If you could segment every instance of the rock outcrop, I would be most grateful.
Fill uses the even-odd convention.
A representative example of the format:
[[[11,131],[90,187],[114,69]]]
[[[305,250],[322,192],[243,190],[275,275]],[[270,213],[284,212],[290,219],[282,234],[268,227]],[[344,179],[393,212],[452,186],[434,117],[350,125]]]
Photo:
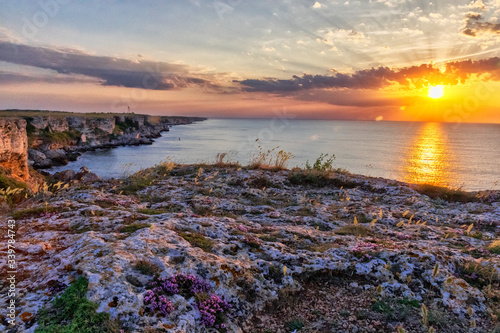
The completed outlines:
[[[0,166],[4,169],[8,176],[23,181],[27,181],[29,178],[29,172],[27,160],[27,150],[28,144],[26,132],[26,122],[24,119],[14,118],[0,118]]]
[[[17,318],[18,332],[33,332],[39,323],[36,314],[51,303],[65,287],[81,276],[89,280],[87,298],[97,304],[99,312],[105,312],[122,324],[122,329],[134,332],[216,332],[201,317],[198,299],[170,288],[163,304],[171,304],[172,308],[165,316],[154,309],[146,297],[151,294],[153,275],[166,279],[178,273],[194,275],[210,284],[210,292],[232,303],[229,317],[224,317],[227,332],[292,332],[292,327],[303,327],[302,332],[397,332],[399,327],[407,332],[429,332],[428,326],[437,326],[440,332],[495,332],[500,280],[500,242],[494,240],[500,233],[500,192],[483,192],[466,203],[432,199],[417,192],[405,183],[338,172],[325,178],[323,183],[295,184],[306,175],[292,171],[245,170],[236,167],[176,166],[165,174],[165,164],[153,183],[142,189],[134,187],[137,177],[122,181],[86,179],[88,186],[62,186],[51,195],[15,212],[23,235],[16,242],[16,260],[22,264],[19,268]],[[78,173],[59,173],[60,181],[78,179]],[[429,313],[429,325],[423,325],[421,312],[424,304]],[[7,292],[0,294],[0,306],[6,309],[9,299]],[[0,321],[0,330],[8,330],[5,321]],[[0,269],[7,271],[7,261],[2,261]],[[85,170],[81,171],[83,178],[92,176]]]

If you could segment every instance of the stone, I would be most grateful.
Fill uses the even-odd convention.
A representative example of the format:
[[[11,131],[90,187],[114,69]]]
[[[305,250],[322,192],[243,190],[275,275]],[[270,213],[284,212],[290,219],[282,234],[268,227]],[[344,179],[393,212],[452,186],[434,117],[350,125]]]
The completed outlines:
[[[43,152],[48,159],[52,160],[54,166],[55,165],[66,165],[68,162],[67,158],[66,153],[63,149],[56,149],[52,150],[47,150]]]

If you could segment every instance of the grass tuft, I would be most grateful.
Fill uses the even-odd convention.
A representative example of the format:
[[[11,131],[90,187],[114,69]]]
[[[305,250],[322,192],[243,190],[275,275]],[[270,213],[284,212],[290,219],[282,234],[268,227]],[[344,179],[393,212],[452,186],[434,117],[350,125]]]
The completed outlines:
[[[35,333],[84,333],[105,332],[115,333],[119,332],[119,328],[116,322],[110,321],[108,313],[103,312],[99,313],[96,312],[98,305],[90,301],[85,297],[88,289],[88,279],[81,277],[64,291],[60,296],[53,300],[50,307],[41,309],[38,313],[38,326],[35,330]]]

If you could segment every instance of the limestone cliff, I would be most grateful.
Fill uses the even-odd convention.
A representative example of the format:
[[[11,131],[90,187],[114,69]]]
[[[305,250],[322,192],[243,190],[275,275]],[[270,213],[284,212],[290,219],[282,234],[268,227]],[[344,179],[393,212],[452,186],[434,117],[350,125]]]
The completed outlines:
[[[170,126],[174,125],[189,124],[196,121],[204,120],[206,118],[156,116],[127,114],[62,114],[55,112],[47,114],[23,116],[27,122],[28,146],[28,158],[29,164],[38,169],[49,168],[54,165],[65,165],[69,161],[74,160],[83,151],[129,145],[151,144],[163,131],[168,131]]]
[[[29,179],[29,174],[27,154],[27,150],[28,146],[26,130],[26,122],[24,119],[16,118],[0,118],[0,165],[7,174],[7,175],[19,180],[26,181]]]

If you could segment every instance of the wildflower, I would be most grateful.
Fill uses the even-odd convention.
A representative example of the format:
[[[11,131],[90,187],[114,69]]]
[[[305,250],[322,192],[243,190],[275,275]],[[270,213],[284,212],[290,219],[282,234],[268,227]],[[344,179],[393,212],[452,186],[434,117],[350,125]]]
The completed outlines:
[[[220,297],[214,294],[212,294],[209,298],[205,300],[198,303],[198,308],[201,314],[201,323],[207,327],[221,328],[225,330],[225,325],[223,322],[225,318],[229,313],[231,306],[227,301]]]

